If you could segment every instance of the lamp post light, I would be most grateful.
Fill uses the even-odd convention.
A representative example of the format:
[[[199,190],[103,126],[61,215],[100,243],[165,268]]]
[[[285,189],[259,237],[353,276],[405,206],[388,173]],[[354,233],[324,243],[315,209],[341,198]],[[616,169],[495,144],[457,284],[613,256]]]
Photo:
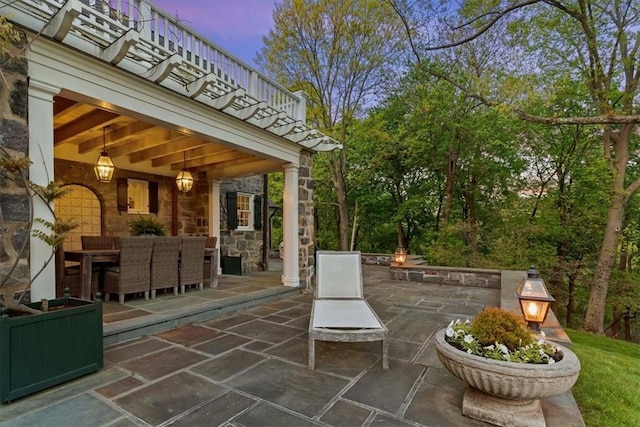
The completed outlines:
[[[533,265],[528,269],[526,279],[523,279],[517,290],[517,295],[520,305],[521,310],[527,323],[532,330],[539,331],[540,326],[545,320],[549,309],[550,303],[556,301],[548,292],[544,282],[540,277],[538,272]]]
[[[407,253],[406,249],[402,246],[398,246],[395,251],[394,253],[394,257],[395,261],[398,265],[401,265],[406,262],[407,258]]]

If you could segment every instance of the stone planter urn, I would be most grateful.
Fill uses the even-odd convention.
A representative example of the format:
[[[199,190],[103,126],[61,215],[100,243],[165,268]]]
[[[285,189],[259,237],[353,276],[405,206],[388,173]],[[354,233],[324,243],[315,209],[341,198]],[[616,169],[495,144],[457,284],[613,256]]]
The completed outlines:
[[[494,360],[470,354],[460,350],[445,341],[445,328],[436,333],[436,350],[441,363],[449,372],[467,384],[462,405],[462,415],[504,427],[544,427],[546,424],[539,399],[555,396],[570,390],[577,380],[580,369],[580,362],[574,353],[568,349],[554,343],[562,352],[563,358],[558,362],[551,364],[527,364]]]

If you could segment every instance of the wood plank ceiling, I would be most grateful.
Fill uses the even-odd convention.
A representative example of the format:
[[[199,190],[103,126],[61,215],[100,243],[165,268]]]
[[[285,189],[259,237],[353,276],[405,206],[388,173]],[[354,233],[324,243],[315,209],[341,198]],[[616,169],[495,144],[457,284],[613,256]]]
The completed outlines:
[[[185,165],[195,177],[200,172],[212,170],[217,179],[251,175],[281,170],[278,162],[264,159],[250,153],[239,150],[223,143],[204,140],[196,137],[102,109],[95,106],[74,101],[57,95],[54,100],[54,157],[72,161],[94,164],[103,148],[103,143],[116,168],[167,176],[175,176]]]

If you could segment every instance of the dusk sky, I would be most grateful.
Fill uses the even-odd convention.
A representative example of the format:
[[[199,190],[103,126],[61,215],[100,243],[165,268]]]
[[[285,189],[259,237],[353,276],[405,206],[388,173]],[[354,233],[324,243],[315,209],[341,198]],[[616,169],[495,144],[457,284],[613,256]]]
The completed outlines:
[[[251,65],[255,65],[254,61],[256,54],[262,47],[262,36],[266,35],[273,24],[272,13],[276,0],[152,0],[152,2],[166,11],[173,16],[177,16],[188,25],[235,56]]]

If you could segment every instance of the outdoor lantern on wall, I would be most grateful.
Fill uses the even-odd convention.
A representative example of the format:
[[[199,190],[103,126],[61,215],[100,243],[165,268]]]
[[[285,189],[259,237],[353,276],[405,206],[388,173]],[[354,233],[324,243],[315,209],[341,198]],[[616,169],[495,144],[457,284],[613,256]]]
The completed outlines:
[[[401,265],[406,262],[407,258],[407,253],[406,249],[402,246],[398,246],[394,252],[394,256],[395,262]]]
[[[186,169],[186,155],[183,151],[183,159],[184,165],[182,170],[178,174],[176,178],[176,183],[179,191],[184,192],[188,192],[192,189],[194,181],[192,174]]]
[[[533,265],[527,272],[527,277],[521,283],[517,291],[517,295],[520,305],[521,310],[528,325],[534,330],[538,331],[540,326],[545,320],[549,309],[550,303],[556,301],[548,292],[543,280],[540,277],[538,272]]]
[[[98,158],[96,165],[94,169],[96,176],[99,182],[103,182],[107,183],[111,181],[114,171],[115,167],[113,162],[106,151],[106,136],[105,138],[106,126],[103,130],[103,149]]]

